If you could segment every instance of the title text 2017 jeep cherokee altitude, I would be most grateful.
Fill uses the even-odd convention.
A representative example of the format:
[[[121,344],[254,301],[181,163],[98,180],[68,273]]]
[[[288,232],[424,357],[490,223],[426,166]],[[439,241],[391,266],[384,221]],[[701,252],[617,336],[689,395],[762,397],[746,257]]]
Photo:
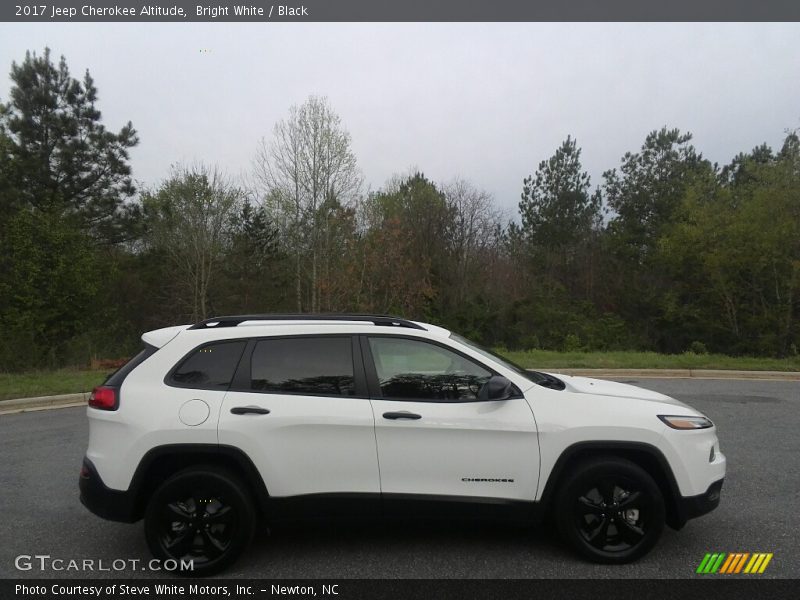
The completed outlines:
[[[441,327],[385,316],[357,315],[254,315],[215,318],[190,326],[169,327],[143,334],[145,349],[92,393],[89,403],[90,439],[80,478],[81,501],[103,518],[131,522],[144,518],[147,543],[156,558],[194,561],[194,574],[214,573],[231,564],[250,542],[259,516],[269,521],[302,516],[388,516],[397,515],[509,517],[533,523],[546,514],[555,520],[564,539],[581,554],[597,562],[620,563],[636,559],[654,547],[665,523],[676,528],[718,506],[726,465],[712,422],[691,407],[662,394],[619,383],[527,371]]]

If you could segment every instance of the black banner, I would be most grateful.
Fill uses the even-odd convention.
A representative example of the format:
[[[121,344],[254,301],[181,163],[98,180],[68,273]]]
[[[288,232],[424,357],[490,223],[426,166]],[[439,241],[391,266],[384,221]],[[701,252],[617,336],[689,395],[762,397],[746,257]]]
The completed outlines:
[[[552,0],[548,1],[516,0],[303,0],[293,3],[266,3],[260,0],[229,1],[221,0],[210,2],[195,1],[125,0],[113,1],[59,0],[54,2],[43,1],[0,3],[0,21],[55,22],[103,21],[108,22],[205,22],[222,21],[255,22],[286,21],[309,22],[468,22],[559,21],[608,21],[625,22],[648,21],[800,21],[800,3],[795,0],[672,0],[668,1],[638,0]]]
[[[684,580],[389,580],[253,580],[193,579],[131,580],[7,580],[0,581],[0,596],[3,600],[29,598],[62,599],[71,598],[129,598],[167,600],[212,600],[235,599],[260,600],[283,598],[344,600],[421,599],[434,598],[438,600],[503,599],[536,600],[554,598],[569,600],[596,600],[600,598],[645,600],[677,597],[728,600],[739,598],[751,600],[795,597],[797,582],[793,580],[769,580],[754,576],[747,579],[718,577]]]

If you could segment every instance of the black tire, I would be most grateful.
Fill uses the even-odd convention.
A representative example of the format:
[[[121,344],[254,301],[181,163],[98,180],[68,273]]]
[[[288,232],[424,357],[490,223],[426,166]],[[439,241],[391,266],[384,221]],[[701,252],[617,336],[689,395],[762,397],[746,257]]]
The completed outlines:
[[[187,469],[175,474],[158,487],[149,500],[145,515],[145,532],[147,543],[154,557],[162,560],[173,559],[180,565],[181,560],[193,562],[193,570],[177,570],[173,573],[188,576],[204,576],[216,573],[230,566],[248,546],[252,539],[257,519],[251,496],[246,486],[231,472],[216,467],[206,466]]]
[[[555,514],[559,532],[576,551],[593,562],[615,564],[631,562],[643,556],[655,546],[663,530],[665,518],[664,499],[658,486],[651,476],[635,463],[618,457],[609,456],[591,459],[580,463],[569,473],[561,484],[555,499]]]

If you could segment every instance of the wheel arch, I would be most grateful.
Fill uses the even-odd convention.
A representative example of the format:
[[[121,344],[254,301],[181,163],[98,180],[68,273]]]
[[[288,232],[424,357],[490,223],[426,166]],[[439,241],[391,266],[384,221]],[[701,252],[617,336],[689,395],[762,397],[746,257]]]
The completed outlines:
[[[133,516],[136,521],[143,517],[149,499],[154,491],[173,474],[189,467],[207,465],[225,468],[238,476],[250,492],[259,513],[263,515],[269,496],[267,488],[260,474],[251,459],[240,449],[230,446],[211,444],[171,444],[153,448],[144,455],[135,472],[129,490],[133,497]]]
[[[687,519],[680,502],[681,496],[678,485],[667,459],[658,448],[650,444],[642,442],[614,441],[586,441],[573,444],[564,449],[556,461],[549,475],[540,500],[540,504],[544,510],[549,511],[558,488],[571,467],[588,458],[595,458],[599,456],[611,456],[627,459],[641,467],[651,475],[659,487],[664,499],[667,525],[676,530],[682,528]]]

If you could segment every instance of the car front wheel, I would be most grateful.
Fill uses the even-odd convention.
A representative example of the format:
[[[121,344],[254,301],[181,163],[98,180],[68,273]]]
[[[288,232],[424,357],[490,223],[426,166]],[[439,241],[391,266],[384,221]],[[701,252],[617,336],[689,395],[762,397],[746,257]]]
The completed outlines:
[[[603,563],[625,563],[638,559],[652,549],[658,540],[663,529],[665,517],[664,501],[659,487],[649,474],[633,462],[617,457],[603,457],[582,462],[571,472],[561,486],[556,498],[556,518],[561,534],[575,550],[592,561]]]
[[[200,467],[181,471],[164,482],[151,497],[145,513],[145,532],[148,545],[154,556],[164,561],[171,559],[177,563],[179,569],[175,574],[203,576],[219,572],[234,562],[250,543],[255,529],[256,517],[251,498],[245,486],[232,473],[213,467]],[[181,569],[181,563],[193,565],[187,569]]]

